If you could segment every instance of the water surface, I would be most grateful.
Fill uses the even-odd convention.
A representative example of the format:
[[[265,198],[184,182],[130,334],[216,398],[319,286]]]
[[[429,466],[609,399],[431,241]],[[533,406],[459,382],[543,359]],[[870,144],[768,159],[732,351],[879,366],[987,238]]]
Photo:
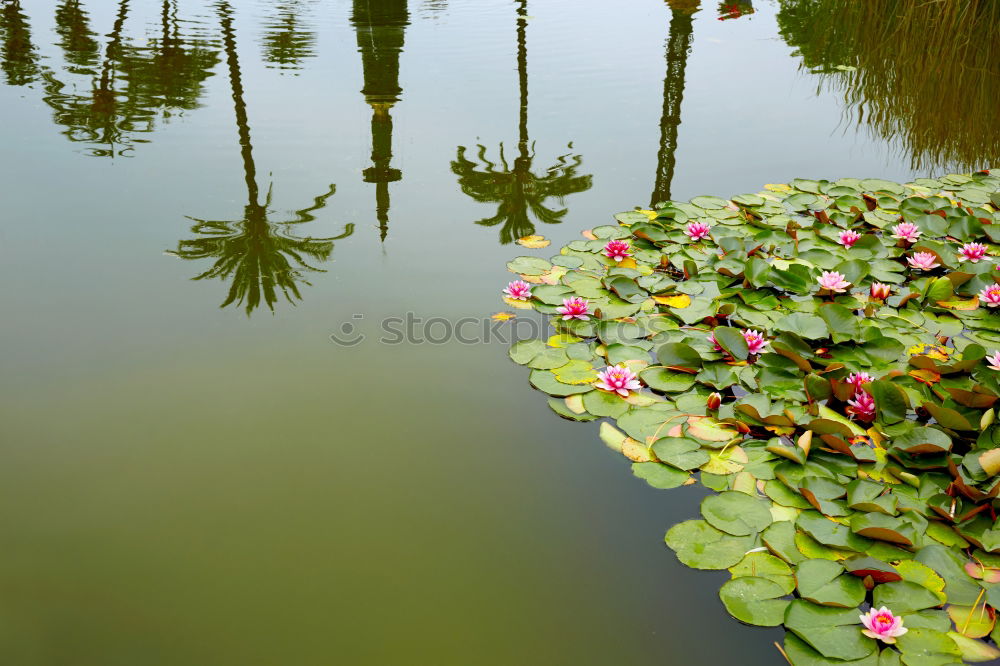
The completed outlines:
[[[627,462],[601,446],[594,426],[560,421],[506,356],[504,342],[379,345],[380,323],[385,317],[486,317],[500,309],[505,261],[527,252],[509,241],[535,230],[561,245],[620,210],[662,198],[745,192],[795,177],[874,176],[899,180],[948,168],[981,168],[995,155],[996,131],[937,106],[950,125],[892,115],[877,89],[845,97],[844,88],[911,65],[917,56],[862,60],[877,22],[822,15],[843,30],[838,52],[825,52],[799,2],[716,5],[681,2],[384,0],[267,2],[8,0],[0,10],[0,179],[5,206],[0,235],[0,359],[0,657],[23,666],[327,664],[777,664],[776,633],[742,627],[728,617],[715,595],[721,576],[686,570],[661,543],[667,527],[697,514],[698,488],[656,492],[630,476]],[[979,104],[997,100],[995,57],[980,64]],[[330,341],[346,321],[369,338],[348,348]],[[860,103],[877,104],[885,124],[856,123]],[[837,12],[831,3],[811,3],[812,12]]]

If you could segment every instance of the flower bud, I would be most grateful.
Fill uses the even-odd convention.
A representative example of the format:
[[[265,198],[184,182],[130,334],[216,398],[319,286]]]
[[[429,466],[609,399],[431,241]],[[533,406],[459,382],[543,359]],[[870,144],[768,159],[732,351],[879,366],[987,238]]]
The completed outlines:
[[[891,290],[890,285],[878,282],[874,282],[870,288],[871,299],[884,300],[889,297]]]
[[[707,408],[710,410],[717,410],[721,404],[722,400],[721,394],[717,392],[713,392],[707,399]]]

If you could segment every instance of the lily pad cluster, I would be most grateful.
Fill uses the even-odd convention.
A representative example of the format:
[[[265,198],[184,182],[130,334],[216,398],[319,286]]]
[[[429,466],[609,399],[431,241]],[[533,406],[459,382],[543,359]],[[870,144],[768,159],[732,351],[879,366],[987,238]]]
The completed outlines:
[[[555,334],[547,340],[520,340],[509,349],[512,360],[530,368],[530,385],[550,396],[549,405],[559,416],[581,422],[601,419],[600,438],[632,461],[633,473],[658,489],[700,483],[716,492],[701,503],[701,517],[671,527],[665,541],[683,564],[698,569],[729,570],[718,596],[732,616],[746,624],[786,628],[782,653],[791,664],[933,665],[983,661],[999,658],[1000,558],[1000,425],[995,418],[1000,388],[1000,297],[992,302],[1000,279],[1000,177],[981,172],[899,184],[881,179],[797,180],[726,199],[708,196],[617,214],[617,224],[594,228],[550,258],[518,257],[507,265],[525,284],[504,301],[552,315]],[[860,615],[884,607],[903,620],[906,632],[878,640],[863,632]]]

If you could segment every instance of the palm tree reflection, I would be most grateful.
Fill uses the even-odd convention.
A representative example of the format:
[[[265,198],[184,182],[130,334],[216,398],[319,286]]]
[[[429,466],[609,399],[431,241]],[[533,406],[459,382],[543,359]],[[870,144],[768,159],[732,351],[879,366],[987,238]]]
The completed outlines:
[[[323,270],[309,264],[329,259],[333,249],[333,241],[350,236],[355,226],[347,223],[342,234],[328,238],[299,237],[292,234],[293,226],[315,220],[313,213],[323,208],[335,191],[333,185],[324,193],[314,199],[311,205],[295,212],[292,219],[274,222],[267,219],[272,198],[270,187],[262,203],[258,188],[249,127],[232,20],[232,8],[224,2],[219,4],[219,12],[242,158],[248,200],[241,219],[220,221],[191,218],[195,223],[191,230],[199,237],[179,242],[177,250],[170,253],[185,259],[213,259],[214,265],[193,279],[217,278],[230,281],[230,289],[222,307],[235,303],[243,305],[248,315],[263,302],[273,311],[280,292],[290,303],[301,298],[299,284],[307,284],[304,273]]]
[[[56,8],[55,16],[56,30],[60,37],[59,44],[69,65],[68,72],[80,74],[91,74],[100,56],[98,43],[93,32],[90,27],[88,14],[78,0],[64,0]]]
[[[65,0],[56,9],[56,27],[67,63],[67,73],[89,75],[90,80],[85,92],[77,92],[77,86],[48,68],[43,71],[43,99],[53,111],[53,119],[71,141],[89,144],[87,153],[94,156],[120,156],[129,154],[136,144],[149,142],[145,135],[153,131],[158,116],[166,120],[172,112],[198,108],[204,84],[218,61],[218,52],[205,40],[181,36],[175,0],[162,0],[160,12],[160,34],[143,47],[133,45],[125,38],[125,26],[129,16],[129,0],[119,0],[115,17],[102,57],[86,13],[77,0]]]
[[[0,62],[7,84],[16,86],[25,85],[35,80],[39,71],[37,51],[31,40],[30,26],[21,6],[20,0],[6,0],[0,8],[0,41],[2,41],[2,62]]]
[[[547,198],[557,197],[561,204],[565,196],[588,190],[592,183],[591,175],[577,175],[577,169],[582,165],[582,158],[571,153],[558,157],[556,163],[539,175],[532,172],[532,164],[535,156],[534,143],[530,140],[528,130],[528,79],[526,29],[527,19],[527,0],[518,0],[517,41],[517,53],[519,92],[519,129],[518,152],[511,166],[500,143],[498,164],[487,158],[485,147],[479,144],[475,162],[466,156],[467,148],[458,146],[456,160],[451,163],[451,170],[456,176],[463,192],[478,202],[498,204],[496,215],[475,222],[484,226],[500,226],[500,240],[503,245],[536,232],[532,216],[546,224],[560,223],[569,210],[546,207]]]
[[[685,75],[688,56],[691,50],[693,38],[693,17],[700,7],[700,0],[670,0],[671,18],[665,56],[667,65],[663,86],[663,106],[660,124],[660,138],[657,159],[657,170],[650,203],[653,207],[671,198],[671,185],[676,165],[676,155],[679,126],[681,122],[681,107],[685,85]]]
[[[315,56],[316,36],[314,32],[303,29],[299,14],[303,11],[303,4],[298,0],[290,0],[274,5],[275,15],[266,20],[262,41],[264,59],[270,65],[282,70],[296,70],[301,69],[305,60]]]

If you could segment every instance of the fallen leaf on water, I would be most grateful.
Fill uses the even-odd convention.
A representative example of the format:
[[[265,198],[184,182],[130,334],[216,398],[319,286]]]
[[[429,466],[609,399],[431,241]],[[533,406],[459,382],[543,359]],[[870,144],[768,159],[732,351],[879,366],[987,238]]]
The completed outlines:
[[[519,238],[516,242],[521,245],[528,248],[535,249],[543,248],[550,245],[551,241],[540,235],[529,235]]]
[[[491,315],[492,320],[504,321],[515,318],[516,316],[515,314],[507,312],[499,312]]]
[[[691,303],[691,298],[686,294],[677,294],[679,295],[663,296],[654,296],[653,300],[660,304],[680,309],[689,307]]]

